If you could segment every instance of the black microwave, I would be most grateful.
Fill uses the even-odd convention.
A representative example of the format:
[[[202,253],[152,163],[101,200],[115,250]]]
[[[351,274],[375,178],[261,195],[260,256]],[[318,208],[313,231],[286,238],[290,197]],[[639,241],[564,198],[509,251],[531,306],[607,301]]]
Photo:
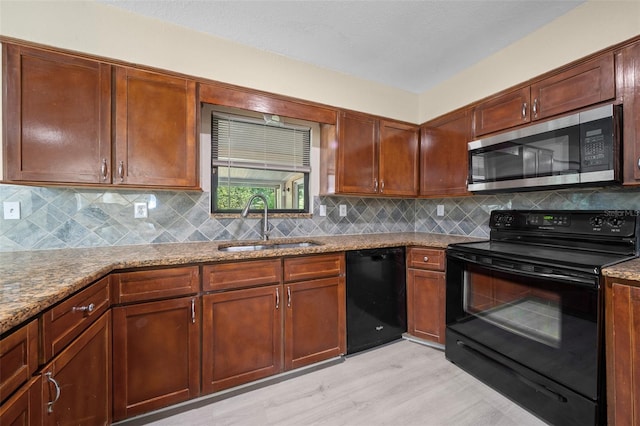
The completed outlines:
[[[518,129],[486,137],[468,143],[469,176],[468,190],[472,192],[539,189],[579,184],[614,183],[619,181],[619,154],[622,110],[622,106],[609,104]]]

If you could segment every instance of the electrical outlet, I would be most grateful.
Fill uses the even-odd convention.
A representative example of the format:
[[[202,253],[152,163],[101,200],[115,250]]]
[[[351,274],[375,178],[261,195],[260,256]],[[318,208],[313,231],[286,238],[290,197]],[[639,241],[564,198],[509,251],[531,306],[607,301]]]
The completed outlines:
[[[4,218],[6,220],[13,220],[20,219],[20,201],[9,202],[5,201],[3,202]]]
[[[134,218],[147,218],[148,216],[148,207],[146,202],[137,202],[135,203],[134,204]]]
[[[339,205],[339,215],[340,217],[344,217],[347,216],[347,206],[343,204],[341,205]]]
[[[436,214],[441,217],[445,215],[444,210],[444,205],[437,205],[437,210]]]
[[[326,216],[326,205],[323,204],[319,206],[319,216]]]

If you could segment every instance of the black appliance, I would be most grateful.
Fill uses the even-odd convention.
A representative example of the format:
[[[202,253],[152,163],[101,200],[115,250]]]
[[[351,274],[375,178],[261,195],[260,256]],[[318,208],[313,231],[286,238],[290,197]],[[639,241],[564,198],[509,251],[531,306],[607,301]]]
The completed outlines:
[[[347,354],[358,352],[401,338],[402,334],[407,331],[406,302],[406,281],[405,250],[403,246],[392,248],[369,249],[346,252],[347,342]]]
[[[475,192],[484,191],[495,191],[519,189],[528,190],[544,187],[552,187],[599,182],[615,182],[619,180],[619,149],[621,133],[621,106],[609,104],[514,130],[486,137],[468,143],[469,167],[469,177],[468,189]]]
[[[490,224],[490,241],[452,244],[447,250],[446,321],[446,358],[549,423],[556,425],[590,425],[606,423],[606,406],[604,348],[604,287],[600,268],[638,256],[638,211],[491,211]]]

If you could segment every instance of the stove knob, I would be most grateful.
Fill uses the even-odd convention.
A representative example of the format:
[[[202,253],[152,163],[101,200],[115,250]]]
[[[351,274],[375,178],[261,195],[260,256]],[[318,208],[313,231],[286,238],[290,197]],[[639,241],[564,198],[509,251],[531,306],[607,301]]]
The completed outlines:
[[[590,222],[593,227],[601,227],[604,222],[604,220],[602,217],[598,216],[595,216],[590,219]]]
[[[608,219],[608,222],[611,227],[619,227],[623,225],[624,223],[624,217],[614,216]]]

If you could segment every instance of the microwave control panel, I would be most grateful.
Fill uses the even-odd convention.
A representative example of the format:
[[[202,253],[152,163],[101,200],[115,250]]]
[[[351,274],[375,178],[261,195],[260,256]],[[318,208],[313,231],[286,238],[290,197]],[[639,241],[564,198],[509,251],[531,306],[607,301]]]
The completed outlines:
[[[580,124],[581,140],[581,172],[587,172],[605,170],[612,168],[613,156],[613,132],[611,120],[602,119],[591,122]]]

